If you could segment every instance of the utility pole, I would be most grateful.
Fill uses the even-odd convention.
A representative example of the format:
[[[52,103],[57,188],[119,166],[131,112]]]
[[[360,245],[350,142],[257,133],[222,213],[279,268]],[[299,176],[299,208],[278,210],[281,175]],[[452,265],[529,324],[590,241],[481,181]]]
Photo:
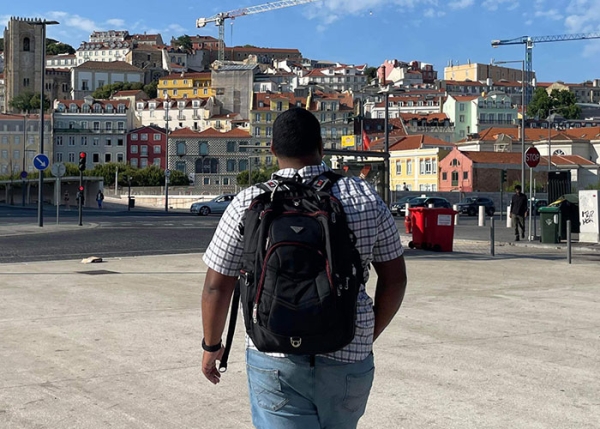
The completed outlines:
[[[165,212],[169,212],[169,178],[170,174],[169,165],[169,113],[170,101],[167,94],[166,101],[167,105],[166,106],[166,129],[165,133],[166,139],[165,161],[166,165],[164,170],[165,180]]]

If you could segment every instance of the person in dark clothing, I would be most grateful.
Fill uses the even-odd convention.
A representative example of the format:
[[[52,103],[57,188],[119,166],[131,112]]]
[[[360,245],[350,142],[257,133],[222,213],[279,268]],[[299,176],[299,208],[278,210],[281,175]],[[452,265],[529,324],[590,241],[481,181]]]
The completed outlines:
[[[515,185],[515,193],[512,198],[511,203],[511,217],[514,224],[516,237],[514,241],[519,241],[520,237],[524,239],[525,235],[524,228],[525,222],[525,218],[528,213],[528,206],[527,208],[528,201],[527,197],[521,192],[522,189],[520,185]],[[519,234],[519,227],[521,231]]]

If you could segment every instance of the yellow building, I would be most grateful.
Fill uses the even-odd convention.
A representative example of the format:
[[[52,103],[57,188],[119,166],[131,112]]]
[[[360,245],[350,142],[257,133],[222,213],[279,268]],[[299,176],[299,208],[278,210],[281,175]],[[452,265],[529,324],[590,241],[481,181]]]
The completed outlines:
[[[211,86],[211,72],[195,72],[193,73],[184,73],[172,74],[162,78],[158,82],[157,88],[158,96],[162,98],[168,97],[172,99],[199,98],[207,98],[215,95],[215,92]]]
[[[410,191],[436,192],[439,188],[438,165],[440,160],[444,158],[452,149],[455,145],[451,143],[425,135],[412,135],[394,138],[390,143],[390,190],[402,191],[406,185]]]

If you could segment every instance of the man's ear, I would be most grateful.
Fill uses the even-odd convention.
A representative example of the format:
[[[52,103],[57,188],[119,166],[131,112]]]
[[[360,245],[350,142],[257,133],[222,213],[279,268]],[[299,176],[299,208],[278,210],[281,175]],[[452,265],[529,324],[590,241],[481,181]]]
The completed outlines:
[[[272,142],[271,143],[270,147],[270,151],[276,158],[277,156],[277,155],[274,149]]]
[[[322,159],[324,155],[324,147],[322,137],[319,142],[319,154]]]

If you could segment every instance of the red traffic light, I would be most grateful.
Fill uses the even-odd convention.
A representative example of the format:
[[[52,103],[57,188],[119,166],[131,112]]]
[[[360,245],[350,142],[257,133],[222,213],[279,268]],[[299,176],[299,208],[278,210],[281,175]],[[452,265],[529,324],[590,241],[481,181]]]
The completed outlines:
[[[79,156],[80,158],[84,158],[86,157],[86,153],[84,152],[80,152]]]
[[[79,186],[79,191],[81,191],[81,193],[84,189],[84,187],[83,186]]]

